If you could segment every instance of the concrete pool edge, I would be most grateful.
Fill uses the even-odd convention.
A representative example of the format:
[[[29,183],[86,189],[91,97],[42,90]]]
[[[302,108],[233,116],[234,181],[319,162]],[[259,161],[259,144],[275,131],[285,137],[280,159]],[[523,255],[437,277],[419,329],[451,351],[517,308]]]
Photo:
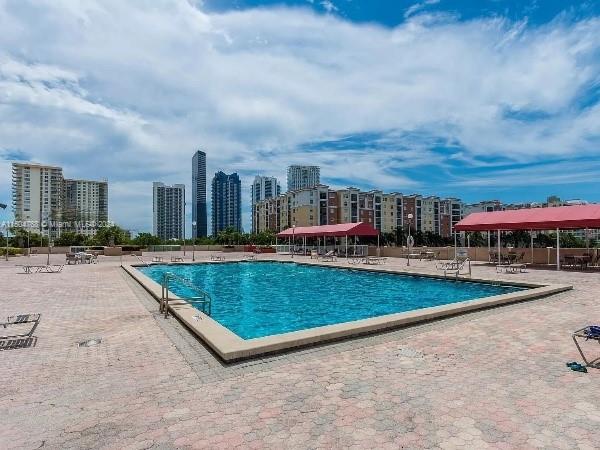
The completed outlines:
[[[478,278],[467,278],[461,277],[458,281],[467,281],[528,287],[527,290],[405,312],[392,314],[291,332],[259,338],[244,340],[208,316],[199,311],[186,302],[171,294],[169,310],[220,357],[227,362],[250,358],[316,344],[398,328],[414,324],[456,315],[472,311],[544,297],[572,289],[572,285],[512,282]],[[124,270],[148,292],[158,302],[161,297],[161,286],[137,269],[142,264],[122,265]],[[322,267],[362,270],[386,273],[444,279],[437,275],[370,268],[351,268],[331,265],[317,264]],[[201,262],[195,264],[205,264],[210,262]]]

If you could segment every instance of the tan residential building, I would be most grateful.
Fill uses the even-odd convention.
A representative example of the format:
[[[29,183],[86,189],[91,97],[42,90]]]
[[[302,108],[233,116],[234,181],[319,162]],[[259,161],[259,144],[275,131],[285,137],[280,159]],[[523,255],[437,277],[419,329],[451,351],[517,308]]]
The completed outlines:
[[[408,215],[412,213],[411,228],[413,234],[416,230],[440,234],[443,220],[447,229],[460,220],[462,212],[462,203],[457,199],[448,199],[448,217],[443,219],[443,206],[439,197],[432,196],[426,197],[417,194],[406,196],[401,193],[385,193],[379,190],[366,191],[353,187],[337,190],[333,190],[324,185],[288,192],[277,197],[258,202],[253,207],[253,219],[257,225],[258,232],[268,229],[277,233],[293,225],[300,226],[308,226],[343,223],[353,223],[362,222],[367,223],[384,233],[392,233],[399,229],[408,230]]]
[[[447,198],[440,201],[440,235],[447,238],[452,237],[454,231],[454,227],[463,217],[464,205],[458,198]]]
[[[421,198],[421,210],[420,231],[440,234],[440,201],[439,197],[431,196]]]
[[[382,226],[381,231],[385,233],[391,233],[403,228],[403,195],[399,193],[382,194],[382,204],[381,208]]]

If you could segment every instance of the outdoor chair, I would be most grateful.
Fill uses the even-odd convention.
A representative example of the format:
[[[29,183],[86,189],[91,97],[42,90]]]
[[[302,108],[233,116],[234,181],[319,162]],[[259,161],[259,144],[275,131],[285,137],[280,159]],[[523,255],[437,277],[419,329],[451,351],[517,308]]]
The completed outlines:
[[[600,368],[600,357],[592,360],[588,360],[585,355],[577,339],[583,339],[586,341],[590,340],[595,341],[600,345],[600,326],[596,325],[590,325],[592,326],[587,326],[579,330],[575,331],[572,335],[573,340],[582,358],[588,367]]]
[[[78,257],[75,253],[69,252],[70,253],[66,253],[66,261],[65,261],[67,265],[76,264],[79,262],[79,258]]]
[[[11,335],[4,335],[0,336],[0,339],[10,339],[24,337],[31,337],[38,325],[42,314],[21,314],[23,315],[9,316],[6,321],[0,324],[3,329],[7,329],[14,326],[23,325],[32,323],[33,325],[31,329],[26,333],[17,334]]]
[[[34,265],[27,264],[23,265],[17,265],[17,267],[21,267],[25,274],[40,273],[57,273],[62,272],[64,265]]]
[[[320,257],[321,261],[326,262],[336,261],[337,257],[334,250],[331,250]]]
[[[471,272],[470,259],[467,257],[460,257],[448,262],[443,262],[436,264],[436,269],[444,272],[444,277],[447,277],[448,273],[456,275],[455,276],[457,279],[468,262],[468,270],[465,274],[471,276]]]
[[[314,249],[313,248],[310,252],[310,259],[317,259],[319,258],[318,251]]]
[[[387,260],[387,258],[383,257],[372,256],[368,256],[364,258],[365,265],[366,264],[384,264]]]
[[[225,261],[225,257],[221,255],[212,254],[210,258],[211,261]]]

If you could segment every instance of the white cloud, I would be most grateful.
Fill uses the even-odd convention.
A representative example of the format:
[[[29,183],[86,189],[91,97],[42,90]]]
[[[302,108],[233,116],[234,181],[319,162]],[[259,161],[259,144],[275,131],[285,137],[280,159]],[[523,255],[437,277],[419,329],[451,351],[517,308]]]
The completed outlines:
[[[462,22],[419,14],[394,29],[349,23],[331,15],[317,15],[305,9],[267,8],[215,14],[204,13],[199,2],[168,0],[153,2],[105,0],[77,3],[66,1],[0,3],[0,144],[0,149],[20,149],[39,161],[63,165],[68,176],[106,178],[111,182],[111,214],[114,220],[139,230],[151,227],[151,181],[191,182],[191,156],[198,146],[208,152],[209,174],[217,170],[240,171],[246,187],[256,172],[284,177],[287,164],[299,162],[322,164],[323,179],[346,179],[396,190],[427,189],[422,179],[413,180],[406,170],[416,166],[445,165],[445,156],[431,150],[432,144],[403,137],[418,134],[461,147],[460,158],[474,163],[481,157],[499,157],[518,162],[534,162],[546,157],[598,155],[600,112],[598,105],[582,110],[573,106],[581,92],[599,82],[600,19],[594,18],[573,23],[558,21],[536,28],[499,19]],[[321,152],[302,153],[300,145],[364,132],[382,133],[389,140],[383,149],[329,148]],[[548,118],[530,123],[511,117],[506,112],[541,111]],[[0,161],[0,193],[10,193],[10,170]]]
[[[441,1],[439,0],[425,0],[425,1],[411,5],[405,12],[404,17],[407,18],[421,11],[429,6],[437,4]]]
[[[332,1],[328,0],[324,0],[320,2],[320,4],[328,13],[332,13],[333,12],[338,11],[338,9],[334,3]]]

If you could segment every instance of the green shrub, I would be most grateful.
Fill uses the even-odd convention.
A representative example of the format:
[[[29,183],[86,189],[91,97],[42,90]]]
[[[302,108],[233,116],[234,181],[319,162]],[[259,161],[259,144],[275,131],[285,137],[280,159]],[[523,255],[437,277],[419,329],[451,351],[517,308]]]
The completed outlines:
[[[9,256],[14,256],[19,254],[23,254],[23,249],[11,247],[10,248],[9,246],[8,251]],[[6,254],[6,247],[0,247],[0,256],[5,256]]]

